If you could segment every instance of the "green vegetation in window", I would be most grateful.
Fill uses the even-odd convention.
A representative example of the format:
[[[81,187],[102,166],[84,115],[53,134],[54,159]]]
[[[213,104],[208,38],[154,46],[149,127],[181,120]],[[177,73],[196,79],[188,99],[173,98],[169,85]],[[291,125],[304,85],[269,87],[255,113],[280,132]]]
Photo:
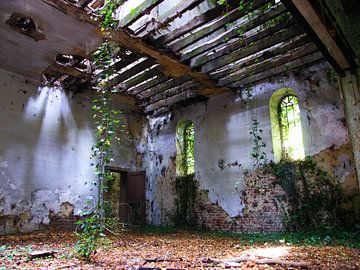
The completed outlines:
[[[194,123],[191,122],[185,126],[184,133],[184,162],[185,174],[193,174],[194,172]]]
[[[297,96],[290,95],[283,98],[280,103],[279,107],[280,129],[282,148],[283,152],[283,156],[288,156],[293,159],[303,159],[305,156],[303,142],[301,121],[300,112]]]

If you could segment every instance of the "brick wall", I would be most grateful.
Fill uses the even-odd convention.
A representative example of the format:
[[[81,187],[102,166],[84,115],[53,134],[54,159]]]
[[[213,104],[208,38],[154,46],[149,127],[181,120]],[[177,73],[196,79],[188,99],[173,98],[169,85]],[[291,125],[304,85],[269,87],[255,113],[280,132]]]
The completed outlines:
[[[76,227],[76,222],[79,218],[75,216],[67,217],[65,216],[55,215],[51,217],[50,218],[50,222],[49,227],[50,225],[50,230],[59,231],[63,230],[70,231],[74,231]]]
[[[261,170],[259,170],[245,177],[246,185],[245,189],[243,193],[242,200],[244,206],[243,215],[232,218],[216,203],[211,202],[208,197],[206,192],[201,191],[199,195],[199,205],[198,209],[199,223],[204,227],[211,230],[218,230],[238,232],[262,232],[281,231],[285,229],[283,220],[284,212],[287,208],[287,203],[284,204],[285,193],[281,187],[275,183],[275,177],[268,173]]]

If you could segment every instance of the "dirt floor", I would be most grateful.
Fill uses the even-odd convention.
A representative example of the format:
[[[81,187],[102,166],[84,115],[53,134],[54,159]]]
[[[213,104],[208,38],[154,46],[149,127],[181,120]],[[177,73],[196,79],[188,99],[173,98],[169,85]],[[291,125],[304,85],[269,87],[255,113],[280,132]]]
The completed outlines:
[[[0,269],[137,269],[141,268],[149,269],[222,269],[226,267],[234,269],[300,269],[300,268],[276,265],[258,264],[251,262],[246,262],[235,264],[215,263],[206,263],[206,257],[222,259],[233,257],[238,257],[247,253],[252,259],[284,259],[298,262],[305,261],[309,263],[308,269],[339,269],[343,270],[360,269],[360,249],[350,248],[342,246],[294,246],[282,241],[275,245],[266,243],[258,244],[242,244],[234,238],[201,233],[183,232],[160,234],[125,232],[118,236],[112,236],[105,238],[94,256],[91,263],[84,262],[77,258],[73,248],[76,241],[74,234],[67,232],[41,232],[35,233],[0,237]],[[55,251],[55,257],[29,259],[29,252],[40,251],[44,250]],[[158,262],[145,262],[154,259]]]

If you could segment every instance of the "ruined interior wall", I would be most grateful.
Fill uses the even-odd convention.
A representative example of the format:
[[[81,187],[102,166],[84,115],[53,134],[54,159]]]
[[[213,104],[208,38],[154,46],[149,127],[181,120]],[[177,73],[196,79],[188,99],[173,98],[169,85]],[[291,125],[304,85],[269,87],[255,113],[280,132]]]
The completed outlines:
[[[218,205],[230,219],[241,217],[249,207],[243,196],[246,187],[243,174],[253,168],[250,156],[253,145],[249,131],[251,119],[251,113],[239,94],[230,93],[210,98],[206,103],[192,105],[159,117],[150,117],[147,129],[144,134],[147,139],[147,151],[143,151],[144,157],[144,162],[148,180],[147,198],[149,202],[148,220],[152,223],[157,224],[169,222],[169,218],[174,206],[173,184],[175,177],[175,161],[176,151],[175,138],[176,124],[181,120],[185,119],[193,121],[195,125],[195,167],[196,177],[200,183],[200,188],[206,192],[211,203]],[[355,173],[352,155],[349,149],[349,140],[345,123],[342,103],[336,80],[332,75],[332,71],[326,63],[321,63],[308,68],[255,85],[252,89],[252,93],[256,95],[255,108],[260,127],[263,131],[262,137],[266,145],[264,149],[269,160],[273,160],[271,129],[269,111],[269,99],[276,90],[286,87],[292,88],[298,96],[300,104],[305,152],[309,156],[320,156],[319,161],[326,163],[331,159],[333,166],[327,168],[342,182],[353,187]]]
[[[95,196],[96,190],[92,191],[90,182],[94,179],[91,156],[91,148],[94,142],[92,123],[92,101],[94,97],[84,94],[80,94],[73,96],[58,89],[38,88],[37,84],[24,77],[0,70],[0,98],[2,102],[0,109],[0,123],[1,127],[0,144],[0,234],[18,231],[29,231],[48,227],[51,219],[59,226],[73,224],[74,215],[81,209],[87,196]],[[114,165],[136,171],[137,165],[134,141],[124,140],[121,146],[114,149],[115,158]]]

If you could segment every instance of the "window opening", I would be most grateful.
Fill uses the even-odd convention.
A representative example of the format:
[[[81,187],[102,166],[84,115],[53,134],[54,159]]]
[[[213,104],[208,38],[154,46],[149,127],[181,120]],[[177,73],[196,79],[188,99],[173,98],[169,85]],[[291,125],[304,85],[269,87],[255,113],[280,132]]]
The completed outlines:
[[[303,143],[301,122],[300,111],[297,97],[293,95],[290,95],[283,98],[280,103],[279,108],[279,119],[281,140],[282,150],[282,157],[289,157],[293,159],[303,159],[305,156]]]
[[[194,166],[195,162],[194,157],[194,123],[190,121],[180,121],[177,126],[176,137],[177,154],[176,163],[176,169],[177,175],[181,175],[180,176],[192,174],[194,173]]]
[[[184,154],[185,170],[185,174],[190,174],[194,173],[194,123],[191,122],[185,126],[184,133]]]

